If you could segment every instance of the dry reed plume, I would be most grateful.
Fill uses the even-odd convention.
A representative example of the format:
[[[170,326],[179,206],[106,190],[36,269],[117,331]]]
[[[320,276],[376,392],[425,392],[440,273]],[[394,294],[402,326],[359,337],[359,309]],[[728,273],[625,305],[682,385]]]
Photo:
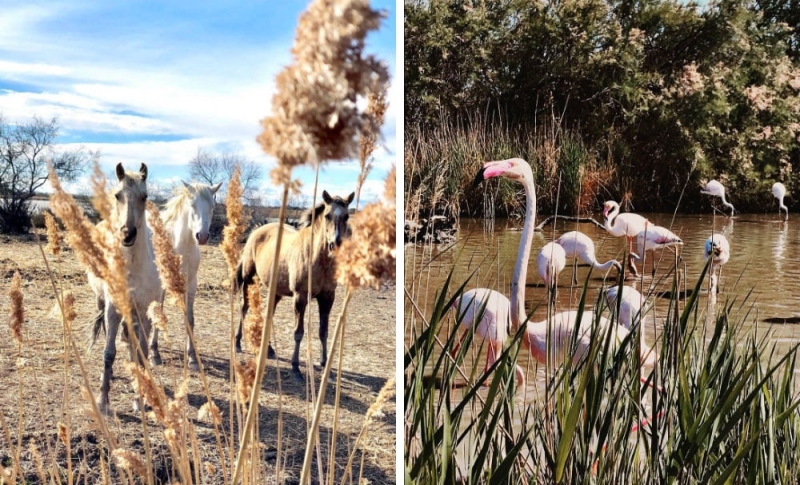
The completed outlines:
[[[376,147],[379,133],[379,129],[383,122],[388,105],[387,100],[387,93],[388,89],[384,88],[379,93],[370,93],[368,97],[368,102],[366,113],[374,118],[376,124],[372,127],[366,127],[362,130],[359,142],[359,158],[360,172],[357,179],[356,202],[356,210],[359,206],[361,190],[372,168],[374,160],[372,154]]]
[[[223,253],[231,275],[233,275],[238,264],[241,249],[239,243],[243,235],[246,228],[246,221],[244,217],[243,205],[241,199],[244,191],[240,180],[241,174],[241,170],[238,166],[234,172],[233,176],[229,183],[226,199],[226,208],[227,222],[223,230],[223,238],[220,248]]]
[[[209,401],[202,405],[198,412],[198,419],[203,420],[208,420],[217,425],[221,425],[222,419],[221,412],[215,403]]]
[[[150,303],[147,311],[147,315],[153,325],[161,331],[164,335],[165,340],[169,340],[168,327],[168,321],[165,313],[163,309],[163,306],[160,302],[154,301]]]
[[[61,236],[55,220],[51,213],[49,211],[45,211],[44,216],[48,243],[46,249],[55,256],[60,255],[61,245]]]
[[[15,271],[8,294],[11,303],[9,325],[14,340],[21,346],[22,341],[22,328],[24,317],[23,295],[21,289],[21,278],[19,272]]]
[[[310,5],[300,18],[292,51],[294,62],[277,76],[276,83],[277,90],[272,100],[273,115],[262,120],[263,133],[257,138],[265,152],[276,157],[279,165],[271,174],[277,185],[290,182],[292,167],[308,163],[316,166],[326,160],[340,160],[357,157],[358,144],[354,141],[363,129],[377,131],[377,123],[371,114],[359,113],[356,104],[357,97],[380,92],[388,81],[388,68],[373,56],[362,56],[368,31],[379,29],[382,13],[371,9],[367,0],[317,0]]]
[[[182,270],[181,256],[175,253],[172,244],[171,237],[168,233],[161,219],[158,207],[152,201],[148,201],[147,208],[149,215],[148,222],[152,230],[152,242],[156,260],[156,265],[163,287],[174,300],[178,302],[180,307],[184,309],[184,295],[186,290],[185,281]]]
[[[378,288],[383,281],[395,280],[396,270],[396,214],[394,197],[385,197],[384,201],[370,204],[351,218],[351,237],[343,242],[337,254],[337,282],[351,288],[368,287]],[[387,175],[386,194],[395,194],[395,167]]]
[[[112,300],[122,317],[132,322],[132,308],[128,296],[126,263],[122,253],[121,232],[109,230],[109,225],[115,228],[115,211],[107,211],[108,197],[105,191],[104,179],[100,180],[97,176],[99,169],[95,160],[95,175],[92,179],[95,208],[105,208],[108,218],[96,226],[90,222],[72,196],[64,191],[54,170],[51,166],[49,181],[54,190],[50,198],[50,207],[67,229],[66,240],[75,253],[78,259],[88,270],[106,283]]]
[[[243,364],[234,361],[236,376],[237,391],[239,399],[242,404],[247,404],[250,400],[251,394],[255,380],[256,374],[256,364],[253,358],[250,358]]]
[[[130,450],[122,449],[117,449],[113,451],[113,456],[117,465],[125,470],[134,474],[142,478],[146,478],[148,475],[147,469],[140,455]]]
[[[262,334],[263,330],[263,323],[262,302],[260,290],[260,283],[256,282],[256,284],[249,285],[247,297],[249,301],[249,305],[251,310],[248,314],[245,323],[245,338],[250,349],[259,349],[261,345]]]

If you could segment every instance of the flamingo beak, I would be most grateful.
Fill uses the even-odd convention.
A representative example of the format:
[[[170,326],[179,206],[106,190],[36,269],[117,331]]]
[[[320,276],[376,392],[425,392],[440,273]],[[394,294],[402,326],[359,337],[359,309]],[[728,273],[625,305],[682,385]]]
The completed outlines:
[[[506,160],[502,161],[492,161],[484,163],[483,167],[478,172],[473,182],[473,187],[477,187],[481,182],[487,179],[501,176],[513,167],[513,162]]]

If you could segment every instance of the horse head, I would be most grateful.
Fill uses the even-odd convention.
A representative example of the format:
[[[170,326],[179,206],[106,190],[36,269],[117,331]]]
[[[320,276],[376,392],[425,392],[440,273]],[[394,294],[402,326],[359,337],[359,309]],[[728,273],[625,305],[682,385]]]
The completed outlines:
[[[341,245],[343,239],[349,235],[348,221],[349,217],[349,211],[348,207],[355,197],[355,192],[351,193],[346,199],[337,196],[331,197],[327,191],[323,191],[324,213],[326,229],[326,239],[329,251]]]
[[[115,207],[117,219],[120,223],[119,229],[123,237],[122,244],[127,247],[132,246],[135,242],[138,233],[144,229],[145,221],[145,210],[147,195],[146,179],[147,175],[147,166],[142,162],[139,172],[126,172],[120,162],[116,167],[116,172],[118,183],[113,192],[116,202]]]
[[[191,202],[190,227],[198,244],[202,245],[207,244],[210,235],[209,230],[213,215],[215,205],[214,194],[219,190],[221,183],[211,186],[199,183],[189,184],[182,181],[183,185],[191,197]]]

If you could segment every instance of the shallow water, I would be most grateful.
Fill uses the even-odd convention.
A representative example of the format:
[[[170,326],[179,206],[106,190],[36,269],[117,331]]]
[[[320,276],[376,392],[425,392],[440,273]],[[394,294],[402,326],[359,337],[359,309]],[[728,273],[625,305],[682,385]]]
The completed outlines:
[[[787,222],[782,222],[777,215],[743,215],[733,218],[704,215],[641,214],[652,222],[669,228],[683,239],[680,268],[685,272],[684,287],[692,292],[705,265],[703,250],[705,241],[713,232],[724,232],[731,245],[731,260],[722,268],[716,305],[733,304],[732,322],[744,321],[744,328],[769,337],[777,346],[777,355],[781,354],[800,338],[800,216],[792,214]],[[449,294],[468,279],[466,288],[485,287],[495,289],[508,296],[523,221],[511,220],[477,220],[462,220],[455,244],[448,246],[406,246],[405,283],[421,313],[429,318],[438,291],[452,270],[452,279]],[[622,260],[626,244],[624,238],[611,237],[606,231],[592,224],[559,221],[557,226],[549,225],[534,234],[526,284],[525,307],[535,321],[545,320],[547,310],[546,290],[536,270],[536,256],[543,245],[568,231],[577,230],[589,235],[595,243],[597,261]],[[674,253],[665,250],[647,253],[644,267],[637,263],[642,278],[625,281],[649,297],[655,308],[646,317],[646,340],[652,344],[663,327],[673,281]],[[587,305],[593,307],[603,289],[616,283],[616,269],[603,273],[579,262],[575,268],[568,259],[567,266],[560,276],[556,310],[561,311],[577,308],[583,283],[589,278]],[[701,313],[714,314],[707,290],[707,276],[701,287],[699,305]],[[409,324],[420,325],[422,319],[410,317],[407,305],[405,330],[410,331]],[[578,285],[571,283],[574,270]],[[522,358],[522,366],[530,366]]]

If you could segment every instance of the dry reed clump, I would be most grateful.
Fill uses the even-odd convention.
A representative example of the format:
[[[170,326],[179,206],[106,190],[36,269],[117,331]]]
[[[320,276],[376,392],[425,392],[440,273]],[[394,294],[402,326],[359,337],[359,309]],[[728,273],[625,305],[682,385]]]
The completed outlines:
[[[64,446],[68,446],[68,436],[67,427],[63,422],[59,421],[57,424],[58,433],[58,437]]]
[[[166,340],[169,340],[168,327],[168,321],[162,305],[159,301],[154,301],[150,303],[147,311],[147,315],[155,327],[159,329],[163,333]]]
[[[207,401],[206,403],[202,405],[198,412],[198,419],[203,420],[209,420],[213,423],[219,426],[222,422],[221,412],[215,403],[211,401]]]
[[[260,349],[263,329],[263,324],[262,301],[260,291],[260,285],[257,281],[256,284],[249,285],[247,297],[249,301],[250,311],[247,316],[245,323],[245,338],[250,349]]]
[[[45,472],[44,467],[43,460],[38,448],[33,440],[29,440],[29,451],[34,462],[41,483],[46,483],[47,481]]]
[[[130,472],[142,478],[147,478],[148,474],[147,469],[140,455],[130,450],[122,449],[115,449],[112,454],[118,466],[129,472]]]
[[[72,196],[64,191],[54,170],[51,166],[49,180],[54,192],[50,198],[50,205],[53,211],[67,229],[66,240],[77,256],[78,260],[93,274],[104,281],[114,304],[123,318],[133,321],[131,304],[128,295],[126,263],[122,253],[121,232],[109,230],[109,226],[115,227],[116,212],[107,210],[110,205],[105,189],[105,183],[98,178],[99,167],[95,161],[95,174],[92,178],[95,208],[106,210],[108,218],[96,226],[90,222]]]
[[[18,271],[15,271],[8,294],[11,303],[9,325],[13,337],[20,346],[22,342],[22,328],[24,317],[23,295],[21,289],[21,277]]]
[[[175,393],[174,399],[167,399],[163,389],[155,383],[149,373],[134,363],[129,361],[125,366],[132,376],[135,391],[143,397],[145,403],[151,406],[150,417],[165,427],[163,434],[172,454],[180,457],[181,443],[181,435],[184,423],[184,401],[188,391],[188,382],[184,379]]]
[[[237,391],[239,399],[242,404],[247,404],[250,399],[252,389],[255,381],[256,371],[256,363],[254,359],[250,357],[243,365],[235,361],[234,362],[236,377]]]
[[[242,202],[243,188],[240,181],[241,171],[238,166],[234,172],[233,176],[229,183],[226,199],[226,206],[227,222],[223,230],[223,240],[219,247],[223,253],[231,275],[233,275],[238,264],[240,253],[240,248],[239,243],[244,233],[246,226]]]
[[[358,112],[356,97],[381,92],[388,80],[388,68],[373,56],[363,56],[366,34],[379,28],[383,13],[371,9],[367,0],[315,0],[300,17],[292,50],[294,62],[278,75],[276,81],[277,90],[272,100],[273,115],[262,120],[263,132],[257,137],[265,152],[278,158],[278,166],[271,174],[276,184],[290,183],[292,167],[308,163],[317,166],[324,160],[342,160],[358,156],[357,134],[366,129],[376,131],[376,121],[372,115]]]
[[[337,282],[352,288],[367,287],[378,288],[383,281],[394,280],[396,272],[396,222],[395,201],[393,197],[380,202],[370,204],[351,218],[351,237],[343,242],[337,253]],[[386,194],[395,194],[394,181],[396,170],[394,166],[386,180]]]
[[[183,308],[184,296],[186,290],[185,281],[182,270],[181,256],[175,253],[172,244],[171,237],[166,230],[160,216],[158,208],[152,201],[148,201],[147,208],[149,215],[148,222],[152,230],[152,242],[156,260],[156,264],[162,285],[173,299]]]
[[[61,236],[55,220],[51,213],[49,211],[45,211],[44,215],[47,237],[47,244],[46,249],[55,256],[60,255],[61,245]]]

